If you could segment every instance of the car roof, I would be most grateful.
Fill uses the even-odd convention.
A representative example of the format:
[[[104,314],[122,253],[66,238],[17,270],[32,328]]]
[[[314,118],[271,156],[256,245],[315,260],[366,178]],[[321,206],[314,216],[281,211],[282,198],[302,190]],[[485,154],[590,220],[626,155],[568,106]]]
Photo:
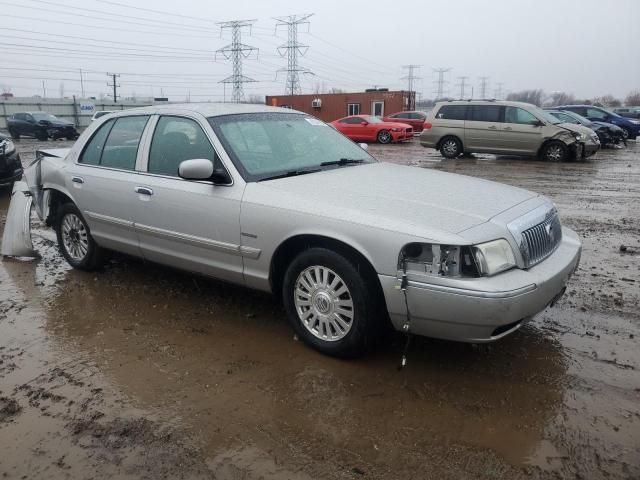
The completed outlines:
[[[502,100],[484,99],[471,99],[467,100],[450,100],[438,102],[437,101],[436,106],[449,105],[489,105],[512,106],[527,107],[536,106],[530,103],[513,101]]]
[[[256,104],[214,103],[183,103],[181,104],[171,104],[147,106],[148,107],[133,108],[121,111],[116,111],[118,116],[122,113],[126,114],[137,113],[147,113],[151,114],[156,113],[168,113],[185,112],[198,113],[206,117],[211,117],[235,114],[258,113],[288,113],[305,114],[292,109]]]

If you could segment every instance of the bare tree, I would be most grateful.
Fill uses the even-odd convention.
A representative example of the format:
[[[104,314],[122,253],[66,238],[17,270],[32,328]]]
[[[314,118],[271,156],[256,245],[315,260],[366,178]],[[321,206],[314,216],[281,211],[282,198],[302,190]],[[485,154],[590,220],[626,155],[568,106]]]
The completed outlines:
[[[332,87],[334,88],[329,89],[329,93],[336,94],[346,93],[345,92],[343,89]]]
[[[564,92],[554,92],[550,94],[550,98],[548,102],[550,106],[569,105],[575,103],[575,97],[571,94]]]
[[[617,107],[622,105],[621,101],[609,94],[604,96],[593,98],[593,104],[597,106],[606,107]]]
[[[246,103],[253,104],[265,104],[265,98],[262,96],[258,94],[252,94],[247,97]]]
[[[10,94],[11,92],[12,87],[10,85],[6,84],[1,84],[2,94]]]
[[[626,96],[625,100],[625,104],[628,106],[640,106],[640,90],[633,90]]]
[[[537,106],[541,106],[544,102],[545,94],[544,90],[540,89],[536,89],[532,90],[525,90],[518,92],[512,92],[507,95],[506,100],[513,101],[517,101],[529,103],[533,104]]]

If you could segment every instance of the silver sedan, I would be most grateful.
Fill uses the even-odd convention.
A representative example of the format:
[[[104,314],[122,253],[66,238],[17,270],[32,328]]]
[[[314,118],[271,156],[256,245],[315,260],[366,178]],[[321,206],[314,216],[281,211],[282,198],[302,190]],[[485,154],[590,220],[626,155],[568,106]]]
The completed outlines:
[[[574,232],[562,226],[554,204],[540,194],[496,183],[438,171],[378,162],[359,146],[316,118],[291,110],[251,105],[190,104],[148,107],[107,115],[92,123],[70,150],[43,152],[25,172],[26,182],[17,182],[3,242],[3,254],[17,254],[25,204],[33,200],[40,217],[56,230],[61,254],[77,269],[97,269],[105,259],[105,251],[115,250],[163,264],[266,291],[281,297],[289,320],[299,337],[319,351],[336,356],[355,356],[366,350],[389,323],[398,330],[456,341],[490,342],[516,331],[522,323],[558,299],[579,262],[582,243]]]

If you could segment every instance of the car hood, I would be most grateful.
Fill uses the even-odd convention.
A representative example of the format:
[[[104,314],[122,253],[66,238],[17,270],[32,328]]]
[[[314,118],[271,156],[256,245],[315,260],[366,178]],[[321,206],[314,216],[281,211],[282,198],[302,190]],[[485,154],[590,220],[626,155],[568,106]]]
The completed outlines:
[[[48,127],[63,128],[71,127],[75,126],[72,123],[63,121],[56,121],[54,122],[49,122],[45,125]]]
[[[376,124],[374,124],[385,128],[401,128],[403,129],[409,127],[413,128],[410,124],[398,122],[383,121],[382,123]]]
[[[309,214],[396,231],[425,238],[441,233],[456,234],[488,221],[493,217],[519,204],[540,195],[522,189],[471,177],[428,169],[385,163],[374,163],[362,165],[337,168],[316,173],[248,184],[244,200],[278,209],[295,210]]]
[[[581,134],[592,135],[594,132],[591,128],[581,125],[569,123],[561,123],[560,126],[567,129]]]
[[[602,128],[605,128],[615,133],[622,132],[622,129],[616,125],[610,123],[604,122],[594,121],[593,123],[598,126]]]

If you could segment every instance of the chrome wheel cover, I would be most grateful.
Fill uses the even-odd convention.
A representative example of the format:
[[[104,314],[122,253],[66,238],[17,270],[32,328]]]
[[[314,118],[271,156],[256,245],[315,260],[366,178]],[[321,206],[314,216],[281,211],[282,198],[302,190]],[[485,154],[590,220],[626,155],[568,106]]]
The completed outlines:
[[[61,225],[62,240],[65,250],[72,259],[79,262],[83,260],[87,254],[89,245],[88,233],[84,224],[80,218],[75,213],[68,213],[63,217]]]
[[[304,327],[315,337],[324,341],[338,341],[345,337],[353,326],[354,312],[353,299],[345,282],[332,270],[323,266],[310,266],[300,273],[295,284],[294,303],[299,319]]]
[[[563,152],[561,147],[557,145],[551,145],[547,150],[547,158],[552,161],[560,161],[563,155]]]
[[[458,145],[456,141],[454,140],[448,140],[443,143],[442,147],[444,151],[447,155],[453,156],[457,154],[458,152]]]

